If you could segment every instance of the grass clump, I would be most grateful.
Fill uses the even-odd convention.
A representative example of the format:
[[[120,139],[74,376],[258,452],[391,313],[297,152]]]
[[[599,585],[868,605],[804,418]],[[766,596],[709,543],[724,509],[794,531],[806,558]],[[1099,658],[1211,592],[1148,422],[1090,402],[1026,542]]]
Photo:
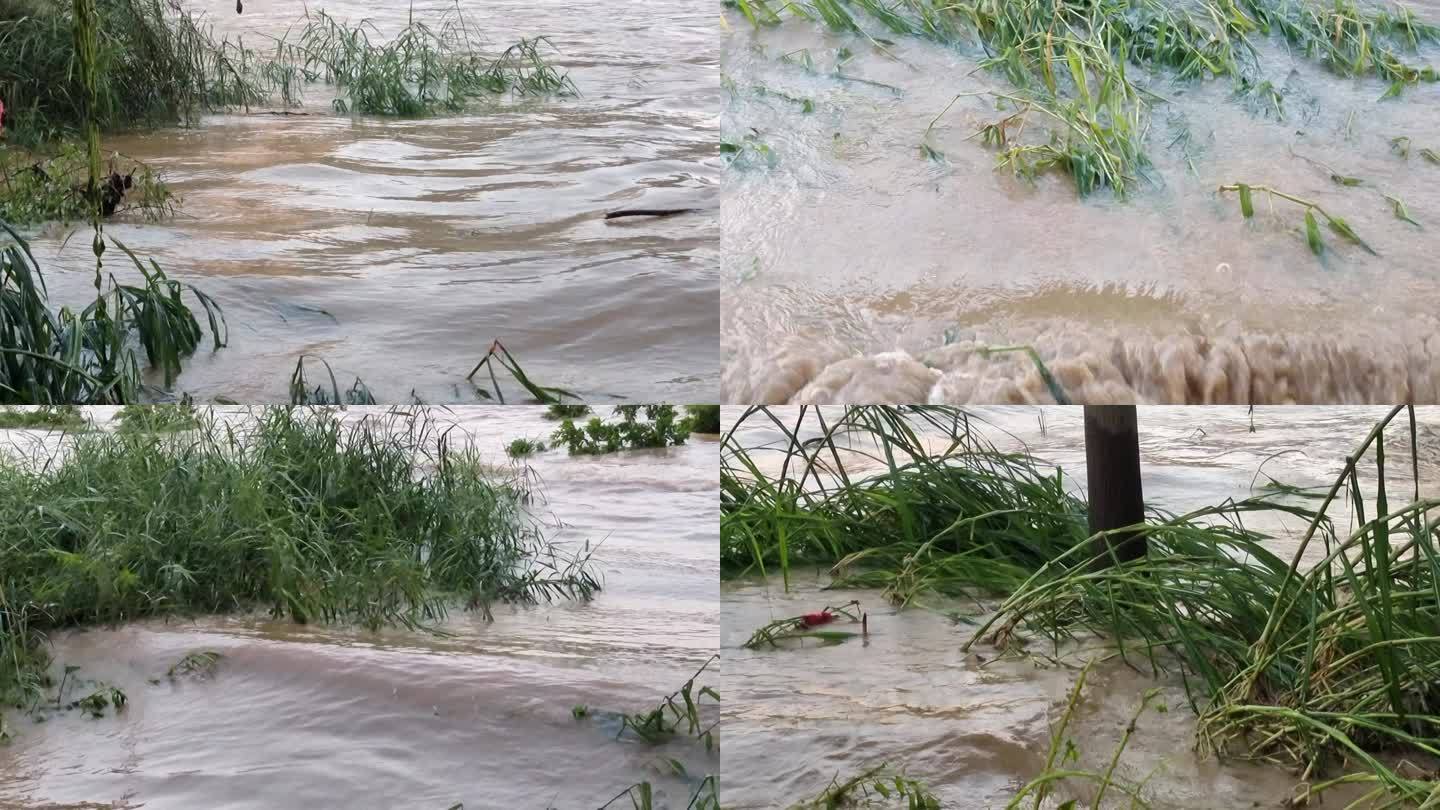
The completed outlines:
[[[721,410],[718,404],[712,405],[689,405],[685,406],[688,431],[694,433],[715,435],[721,433],[720,422]]]
[[[202,416],[189,401],[176,404],[144,405],[127,405],[117,412],[115,419],[121,432],[139,432],[156,433],[195,430],[201,426]]]
[[[1062,470],[1046,471],[1027,456],[998,452],[973,430],[972,417],[959,408],[934,406],[848,408],[832,424],[819,409],[802,408],[790,425],[769,407],[748,408],[721,441],[721,564],[724,577],[779,573],[788,585],[792,567],[831,566],[838,586],[883,588],[886,598],[903,605],[926,593],[958,595],[975,588],[1005,592],[1021,585],[1032,572],[1084,540],[1088,534],[1085,504],[1065,491]],[[746,447],[737,432],[760,427],[778,433],[779,439],[760,447]],[[778,454],[783,458],[777,472],[765,462]]]
[[[94,301],[78,312],[65,307],[53,311],[41,270],[24,238],[0,221],[0,403],[47,404],[123,404],[143,398],[142,361],[162,375],[164,387],[169,388],[180,372],[182,360],[197,351],[205,335],[193,311],[182,301],[184,292],[192,293],[208,319],[212,348],[216,351],[226,343],[224,314],[218,303],[198,289],[170,279],[153,260],[147,265],[115,238],[106,239],[97,231],[94,244],[97,258]],[[139,283],[124,283],[103,271],[102,259],[108,244],[120,249],[139,275]]]
[[[493,59],[481,53],[458,4],[433,27],[412,17],[396,36],[385,38],[368,19],[353,25],[335,19],[321,9],[308,13],[297,40],[280,44],[280,50],[305,78],[333,84],[341,93],[333,102],[336,111],[414,117],[440,112],[458,112],[474,99],[510,92],[526,95],[577,93],[572,81],[544,60],[541,49],[551,44],[544,38],[522,39]]]
[[[546,450],[545,444],[539,440],[522,437],[513,440],[507,445],[506,452],[509,457],[517,459],[528,457]]]
[[[205,679],[212,677],[218,667],[220,661],[224,656],[218,652],[206,650],[188,653],[167,670],[166,677],[173,681],[185,677]]]
[[[679,418],[673,405],[624,405],[615,407],[614,415],[621,417],[619,422],[608,422],[594,417],[582,428],[569,419],[564,420],[552,436],[554,446],[565,446],[571,455],[601,455],[629,449],[661,448],[684,444],[689,434],[688,422]]]
[[[1072,554],[1046,565],[1012,594],[966,646],[985,638],[1008,646],[1023,628],[1058,642],[1086,631],[1111,639],[1130,663],[1183,674],[1198,721],[1199,750],[1296,768],[1306,802],[1341,784],[1365,786],[1369,792],[1352,806],[1423,806],[1434,798],[1434,779],[1403,763],[1440,757],[1440,643],[1435,631],[1440,600],[1440,500],[1420,496],[1418,449],[1413,410],[1409,413],[1413,493],[1395,493],[1387,486],[1384,432],[1406,408],[1401,407],[1384,418],[1345,461],[1344,469],[1313,512],[1253,498],[1142,526],[1150,551],[1143,559],[1098,569]],[[1264,536],[1242,528],[1244,511],[1281,508],[1307,519],[1308,527],[1288,564],[1267,550]],[[1337,497],[1348,497],[1356,525],[1340,534],[1325,513]],[[1367,453],[1373,454],[1376,476],[1373,501],[1364,497],[1358,464]],[[1317,544],[1324,552],[1321,563],[1309,568],[1300,561]],[[1226,523],[1211,526],[1195,522],[1202,518]]]
[[[582,418],[592,413],[590,406],[583,404],[570,404],[554,403],[549,406],[544,414],[545,418],[553,421]]]
[[[938,798],[920,781],[909,778],[883,762],[841,781],[837,774],[828,788],[815,798],[792,805],[790,810],[838,810],[842,808],[887,807],[905,806],[908,810],[938,810],[942,806]]]
[[[618,737],[624,735],[627,730],[646,743],[655,744],[665,742],[678,735],[691,737],[702,742],[708,750],[715,750],[714,734],[719,719],[707,722],[704,716],[707,700],[718,705],[721,696],[713,687],[698,684],[700,679],[710,665],[719,660],[719,655],[710,657],[682,687],[661,700],[658,705],[647,711],[623,717]]]
[[[50,221],[71,222],[88,221],[92,215],[90,197],[86,192],[89,167],[83,145],[67,141],[51,154],[17,149],[0,149],[0,219],[20,226]],[[175,208],[175,198],[156,172],[144,163],[116,154],[110,156],[102,180],[102,214],[108,216],[134,208],[149,220],[158,220],[173,215]]]
[[[545,38],[524,38],[494,57],[479,50],[477,36],[456,6],[432,25],[412,17],[400,32],[385,38],[369,20],[350,25],[321,11],[309,12],[288,37],[263,50],[248,47],[242,38],[217,38],[203,17],[163,0],[86,0],[84,5],[55,0],[9,0],[0,9],[0,98],[4,98],[12,140],[33,146],[79,132],[92,123],[100,132],[189,122],[199,113],[268,105],[298,105],[308,84],[324,83],[339,92],[332,103],[339,112],[410,116],[459,111],[470,101],[495,94],[567,94],[576,92],[573,82],[544,59]],[[99,35],[93,38],[93,62],[99,68],[92,98],[73,66],[78,63],[77,22]]]
[[[841,33],[861,36],[884,52],[889,41],[869,32],[878,27],[887,35],[917,36],[961,48],[983,47],[982,66],[1008,81],[1015,91],[960,95],[985,96],[999,105],[1002,116],[975,133],[997,153],[997,165],[1029,178],[1052,170],[1066,173],[1081,196],[1108,189],[1123,197],[1150,169],[1147,147],[1150,108],[1164,97],[1148,89],[1140,80],[1166,73],[1180,82],[1222,78],[1233,82],[1238,97],[1275,91],[1260,69],[1257,42],[1264,37],[1283,39],[1290,48],[1346,77],[1373,77],[1388,84],[1383,97],[1399,95],[1407,86],[1440,80],[1437,69],[1409,61],[1423,42],[1440,42],[1440,27],[1422,21],[1406,9],[1362,6],[1351,0],[1202,0],[1193,4],[1156,0],[1020,0],[902,0],[890,4],[866,0],[728,0],[755,26],[776,26],[787,16],[813,21]],[[939,151],[922,141],[921,155],[938,158]]]
[[[0,699],[20,704],[46,686],[45,635],[63,628],[154,616],[261,610],[299,622],[356,622],[372,628],[391,623],[414,628],[442,619],[455,606],[486,611],[493,602],[529,603],[557,599],[588,599],[600,586],[585,555],[572,557],[548,543],[522,509],[530,494],[522,476],[497,474],[422,409],[347,420],[328,410],[267,408],[239,426],[204,418],[196,431],[182,435],[121,432],[83,433],[65,446],[62,457],[0,460],[0,525],[6,526],[0,564]]]
[[[79,408],[74,406],[42,406],[28,409],[7,408],[0,409],[0,429],[45,429],[80,430],[88,428],[89,422]]]

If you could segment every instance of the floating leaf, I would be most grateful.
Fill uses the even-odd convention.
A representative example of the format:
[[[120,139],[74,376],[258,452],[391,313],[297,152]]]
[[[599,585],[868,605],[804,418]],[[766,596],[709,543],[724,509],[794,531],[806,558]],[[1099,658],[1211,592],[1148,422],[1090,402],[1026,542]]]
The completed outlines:
[[[1314,209],[1307,209],[1305,216],[1306,232],[1307,240],[1312,251],[1317,256],[1323,255],[1324,247],[1318,223],[1314,215]]]
[[[1403,201],[1398,198],[1387,195],[1384,197],[1391,203],[1394,214],[1397,218],[1409,223],[1418,227],[1423,227],[1419,222],[1410,217],[1408,210]]]
[[[1419,151],[1420,155],[1428,161],[1436,165],[1440,165],[1440,154],[1429,148],[1424,148]]]
[[[1329,217],[1328,224],[1332,231],[1353,243],[1358,245],[1369,253],[1376,256],[1380,255],[1362,239],[1355,232],[1345,220],[1339,217]]]
[[[1250,186],[1241,183],[1238,187],[1242,215],[1247,219],[1251,219],[1254,215],[1254,210],[1252,194]]]
[[[1330,176],[1331,180],[1338,185],[1349,187],[1353,187],[1362,185],[1364,181],[1359,178],[1345,176],[1333,172]]]
[[[926,143],[921,142],[920,147],[921,157],[938,162],[943,162],[944,158],[943,154]]]

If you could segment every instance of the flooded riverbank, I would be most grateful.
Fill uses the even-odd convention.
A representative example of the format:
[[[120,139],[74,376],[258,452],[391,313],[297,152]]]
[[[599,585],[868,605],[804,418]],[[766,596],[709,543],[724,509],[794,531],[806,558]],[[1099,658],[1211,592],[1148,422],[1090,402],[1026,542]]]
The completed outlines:
[[[726,141],[747,145],[725,174],[722,215],[726,246],[722,277],[722,384],[724,401],[811,404],[889,402],[1013,403],[1054,401],[1029,358],[1022,354],[985,355],[980,348],[1031,344],[1076,402],[1289,403],[1440,402],[1440,322],[1422,303],[1440,295],[1429,261],[1440,213],[1435,166],[1416,152],[1440,127],[1440,85],[1422,82],[1387,100],[1384,80],[1340,77],[1275,37],[1256,37],[1259,72],[1277,92],[1269,108],[1253,93],[1237,94],[1229,77],[1195,82],[1133,66],[1128,77],[1153,95],[1143,144],[1151,165],[1121,199],[1105,189],[1082,199],[1063,170],[1039,174],[1033,182],[997,166],[997,153],[977,133],[1010,112],[984,93],[1016,91],[1003,73],[980,67],[987,55],[971,37],[955,47],[892,33],[861,12],[855,17],[881,44],[798,19],[758,30],[732,10],[722,63],[728,90],[721,125]],[[1256,219],[1245,221],[1235,194],[1216,191],[1232,183],[1267,185],[1315,202],[1344,219],[1379,255],[1374,257],[1325,228],[1326,254],[1318,258],[1307,248],[1301,206],[1255,194]],[[1440,23],[1440,4],[1406,3],[1423,20]],[[1440,45],[1431,43],[1409,59],[1423,65],[1440,62]],[[1398,217],[1388,197],[1401,200],[1419,227]],[[1343,186],[1331,174],[1362,181]],[[1037,115],[1027,131],[1046,129]]]
[[[490,53],[526,37],[547,36],[543,56],[574,83],[578,96],[501,98],[472,105],[460,114],[414,119],[335,115],[332,89],[310,88],[297,115],[271,115],[272,109],[205,116],[194,128],[170,128],[105,138],[103,146],[146,162],[162,173],[183,202],[174,221],[149,225],[136,213],[107,224],[108,233],[221,302],[230,325],[230,347],[190,358],[175,390],[246,403],[288,401],[288,377],[302,353],[326,358],[346,385],[358,375],[382,402],[407,401],[411,390],[429,402],[478,402],[465,377],[493,339],[501,339],[539,383],[570,389],[592,400],[714,402],[718,390],[715,305],[719,239],[715,216],[718,53],[710,13],[673,1],[639,7],[580,3],[460,3],[468,24]],[[56,302],[85,302],[94,277],[90,240],[50,227],[32,244]],[[306,13],[300,3],[253,0],[243,13],[197,5],[222,35],[244,35],[246,44],[263,53]],[[381,7],[341,0],[322,6],[336,20],[372,19],[378,40],[414,19],[434,25],[456,4],[437,1]],[[604,220],[607,211],[676,206],[702,208],[684,217]]]
[[[733,578],[722,585],[722,647],[725,660],[725,805],[739,808],[782,807],[818,795],[837,775],[841,781],[883,761],[926,784],[947,808],[1003,808],[1023,785],[1043,771],[1052,736],[1084,659],[1113,654],[1115,647],[1088,634],[1058,650],[1070,667],[1055,666],[1051,644],[1037,638],[1018,658],[985,641],[961,648],[998,609],[1002,597],[950,598],[929,594],[904,611],[886,602],[879,589],[824,590],[832,578],[825,572],[792,569],[788,593],[779,576]],[[1139,417],[1145,497],[1148,506],[1180,513],[1256,495],[1270,476],[1291,486],[1328,488],[1350,454],[1387,410],[1371,408],[1256,408],[1253,416],[1244,408],[1143,408]],[[1127,783],[1144,783],[1144,796],[1152,807],[1182,809],[1275,805],[1293,795],[1302,778],[1288,768],[1224,761],[1196,752],[1197,721],[1179,674],[1153,675],[1132,645],[1134,669],[1113,658],[1097,664],[1068,730],[1079,754],[1072,766],[1103,772],[1145,690],[1157,687],[1160,710],[1143,713],[1115,773]],[[1080,408],[976,408],[974,426],[1003,451],[1027,449],[1046,465],[1063,467],[1066,489],[1083,494],[1085,463]],[[853,600],[868,613],[868,635],[828,645],[814,640],[787,642],[783,649],[743,647],[752,632],[770,622]],[[1417,411],[1420,498],[1440,495],[1440,409]],[[1387,435],[1385,471],[1393,508],[1413,498],[1409,436],[1398,422]],[[1288,562],[1308,522],[1295,515],[1246,513],[1245,527],[1273,536],[1264,547]],[[748,420],[737,436],[746,448],[773,447],[751,455],[769,476],[782,464],[779,428]],[[1337,502],[1328,510],[1341,537],[1358,527],[1347,504]],[[867,471],[862,454],[873,449],[857,441],[845,468],[857,476]],[[1374,498],[1375,467],[1362,460],[1359,471],[1368,501]],[[1094,797],[1062,792],[1046,808],[1077,796],[1084,807]],[[1340,807],[1361,792],[1326,795]],[[793,410],[776,409],[788,429],[796,423]],[[1314,507],[1315,501],[1297,495],[1281,502]],[[886,468],[883,458],[868,462],[877,474]],[[1305,566],[1320,561],[1307,549]],[[739,409],[726,409],[727,426]],[[817,435],[813,420],[805,435]],[[937,453],[947,445],[936,436]]]
[[[528,509],[564,549],[590,548],[603,587],[591,601],[529,606],[494,605],[494,623],[457,608],[431,633],[391,628],[374,632],[346,625],[301,625],[257,615],[145,621],[52,635],[54,666],[80,666],[77,676],[122,687],[130,701],[123,714],[94,719],[69,711],[39,724],[11,713],[12,741],[0,751],[0,806],[20,808],[62,807],[237,808],[320,806],[448,808],[519,807],[594,808],[637,781],[653,783],[657,807],[684,807],[705,774],[718,772],[718,756],[691,739],[651,746],[620,734],[620,713],[647,711],[684,683],[717,649],[715,442],[698,436],[682,447],[581,458],[552,450],[529,459],[537,496]],[[541,418],[539,408],[461,408],[436,416],[470,435],[464,441],[497,467],[509,467],[503,448],[515,437],[548,435],[555,423]],[[181,655],[209,649],[223,654],[212,678],[170,680],[165,674]],[[21,448],[46,440],[37,431],[9,434]],[[682,761],[689,776],[678,776],[662,758]],[[358,419],[366,409],[351,409],[345,419]]]

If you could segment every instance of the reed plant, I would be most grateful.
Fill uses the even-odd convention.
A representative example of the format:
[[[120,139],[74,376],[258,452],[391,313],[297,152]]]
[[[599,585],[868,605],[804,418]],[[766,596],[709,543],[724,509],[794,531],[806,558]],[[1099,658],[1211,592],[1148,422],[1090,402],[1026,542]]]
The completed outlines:
[[[64,628],[142,618],[257,610],[298,622],[352,622],[367,626],[427,627],[458,607],[487,612],[495,602],[527,603],[591,597],[601,586],[585,551],[575,556],[549,543],[523,509],[533,494],[522,471],[487,467],[469,447],[422,408],[346,419],[333,410],[276,407],[258,410],[239,422],[204,412],[196,429],[185,433],[93,432],[75,435],[55,457],[6,455],[0,462],[0,644],[0,699],[22,705],[48,685],[45,637]]]
[[[791,423],[766,406],[747,409],[721,440],[721,563],[724,576],[780,574],[787,587],[794,567],[830,566],[837,585],[883,588],[887,598],[904,605],[927,593],[957,595],[977,588],[1005,592],[1023,583],[1031,573],[1087,537],[1085,503],[1065,492],[1063,471],[1044,469],[1025,454],[1000,452],[979,434],[979,425],[966,411],[949,406],[847,407],[833,422],[819,409],[800,408]],[[779,438],[760,447],[748,447],[742,430],[772,430]],[[779,456],[778,474],[766,461]]]
[[[1412,408],[1392,409],[1345,460],[1342,471],[1314,510],[1277,504],[1261,496],[1131,528],[1147,536],[1149,555],[1120,565],[1096,566],[1082,546],[1042,567],[1010,595],[965,646],[987,639],[1008,646],[1033,633],[1058,643],[1084,633],[1108,638],[1131,664],[1182,675],[1199,719],[1197,734],[1200,750],[1296,768],[1306,802],[1341,784],[1369,788],[1351,807],[1429,806],[1440,796],[1440,786],[1417,764],[1440,757],[1440,520],[1440,499],[1421,496],[1418,440]],[[1288,563],[1269,550],[1266,536],[1244,528],[1244,513],[1258,509],[1284,509],[1307,520],[1307,528]],[[1413,490],[1398,493],[1387,477],[1385,432],[1407,413]],[[1341,533],[1326,513],[1339,497],[1349,500],[1354,526]],[[1368,453],[1375,462],[1374,498],[1366,498],[1359,464]],[[1303,562],[1312,549],[1322,552],[1318,564]]]

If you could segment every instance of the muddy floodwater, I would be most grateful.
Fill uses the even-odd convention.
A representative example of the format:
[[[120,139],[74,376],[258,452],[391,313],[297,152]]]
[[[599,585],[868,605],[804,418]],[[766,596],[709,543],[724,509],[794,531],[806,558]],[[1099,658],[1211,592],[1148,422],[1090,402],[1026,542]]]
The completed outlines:
[[[727,243],[722,265],[722,390],[725,402],[939,402],[1010,403],[1054,401],[1026,355],[982,355],[979,348],[1032,344],[1075,401],[1178,403],[1315,403],[1440,402],[1440,281],[1433,258],[1440,247],[1440,166],[1418,155],[1421,143],[1440,153],[1440,83],[1420,84],[1387,101],[1381,80],[1341,78],[1275,39],[1257,38],[1260,69],[1283,99],[1283,115],[1235,92],[1229,78],[1194,83],[1132,66],[1128,77],[1158,96],[1150,109],[1146,152],[1154,166],[1123,201],[1106,190],[1081,199],[1069,177],[1055,172],[1031,182],[996,167],[996,154],[975,133],[1007,114],[979,92],[1016,90],[1002,75],[981,69],[979,43],[952,47],[873,29],[884,48],[799,20],[756,31],[734,11],[725,17],[723,138],[748,145],[725,173],[721,220]],[[1325,230],[1327,250],[1319,259],[1307,248],[1301,207],[1256,196],[1256,219],[1246,223],[1235,195],[1216,191],[1233,182],[1269,186],[1305,198],[1344,218],[1379,255],[1374,257]],[[1440,23],[1440,1],[1404,4],[1430,23]],[[1406,57],[1419,64],[1440,65],[1440,44]],[[1398,219],[1386,195],[1400,199],[1421,228]],[[1408,159],[1391,146],[1396,138],[1411,139]],[[1331,173],[1363,181],[1357,187],[1333,183]]]
[[[91,720],[69,711],[40,724],[12,714],[13,742],[0,750],[0,807],[24,809],[99,807],[167,809],[311,807],[390,808],[546,808],[591,810],[633,783],[648,780],[656,786],[658,807],[683,808],[703,775],[718,772],[718,755],[683,740],[656,747],[616,739],[619,713],[646,710],[684,683],[717,649],[716,442],[697,437],[684,447],[580,459],[551,451],[532,460],[546,499],[532,510],[555,526],[559,541],[594,545],[604,588],[591,603],[495,609],[494,623],[458,610],[439,628],[445,635],[274,622],[263,616],[143,622],[54,636],[54,664],[80,666],[79,676],[120,686],[131,701],[124,713]],[[516,436],[540,436],[553,426],[532,409],[462,409],[441,419],[457,421],[496,464],[507,464],[501,446]],[[164,673],[181,655],[209,649],[224,654],[214,678],[170,683]],[[692,776],[682,779],[654,767],[661,757],[678,759]],[[590,720],[577,722],[570,710],[579,704],[590,708]]]
[[[997,659],[997,649],[981,642],[968,653],[959,648],[996,606],[993,601],[929,600],[925,607],[899,611],[881,600],[879,590],[821,591],[829,577],[794,573],[789,594],[779,581],[727,581],[721,588],[725,743],[723,785],[727,808],[773,808],[818,795],[837,774],[843,779],[885,761],[928,784],[947,808],[1003,808],[1019,787],[1044,770],[1052,724],[1058,722],[1077,672],[1027,660]],[[1247,409],[1144,409],[1139,414],[1144,494],[1149,505],[1178,512],[1249,496],[1257,469],[1295,486],[1329,485],[1349,454],[1386,411],[1374,408],[1256,408],[1253,434]],[[1260,806],[1273,807],[1290,795],[1297,779],[1286,770],[1198,757],[1193,750],[1195,722],[1179,678],[1156,679],[1108,661],[1093,671],[1068,735],[1080,743],[1080,766],[1104,770],[1144,690],[1157,686],[1166,712],[1145,712],[1116,773],[1135,783],[1149,776],[1145,796],[1156,809],[1195,810]],[[1084,486],[1083,421],[1078,409],[1045,408],[1043,434],[1035,409],[981,408],[974,413],[991,424],[984,433],[1003,448],[1027,446],[1039,459],[1062,466],[1073,487]],[[826,646],[750,651],[741,646],[758,626],[857,598],[869,615],[869,637]],[[1418,410],[1421,495],[1435,496],[1440,486],[1440,408]],[[1412,494],[1408,441],[1402,418],[1387,433],[1387,479],[1392,493]],[[1288,560],[1305,525],[1297,519],[1256,526],[1247,515],[1246,525],[1275,535],[1274,550]],[[761,445],[778,438],[765,429],[744,430],[746,445]],[[1073,663],[1100,649],[1092,642],[1064,652]],[[1330,510],[1340,531],[1350,518],[1339,502]],[[1374,467],[1361,465],[1362,475],[1374,485]]]
[[[333,114],[331,87],[307,90],[301,115],[237,114],[205,116],[197,125],[105,139],[105,145],[158,168],[183,200],[175,221],[146,225],[138,214],[111,223],[106,230],[180,279],[198,286],[222,303],[232,331],[229,348],[192,358],[176,387],[202,398],[223,397],[242,403],[288,400],[288,376],[302,353],[325,358],[346,386],[359,375],[383,402],[408,401],[411,389],[428,402],[476,402],[465,376],[495,338],[501,339],[538,383],[571,389],[595,402],[618,396],[640,401],[714,402],[718,392],[717,223],[718,44],[712,11],[683,0],[628,4],[462,0],[467,22],[492,54],[524,37],[549,36],[548,59],[575,82],[579,97],[480,101],[463,114],[413,120]],[[305,14],[306,4],[292,0],[250,0],[239,17],[230,3],[194,3],[223,34],[245,34],[245,44],[262,52]],[[34,245],[56,299],[68,303],[85,301],[94,270],[89,238],[51,228]],[[342,20],[372,19],[380,37],[403,28],[409,14],[434,25],[456,4],[451,0],[380,4],[340,0],[307,4]],[[603,220],[605,212],[629,207],[698,207],[709,211],[663,219]]]

